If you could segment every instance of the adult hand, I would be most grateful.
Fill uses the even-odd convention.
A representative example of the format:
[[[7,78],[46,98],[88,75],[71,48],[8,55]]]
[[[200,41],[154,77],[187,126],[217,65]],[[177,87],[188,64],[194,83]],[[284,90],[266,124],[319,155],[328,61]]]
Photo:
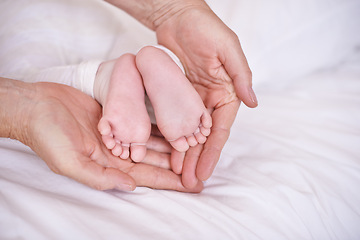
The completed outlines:
[[[158,42],[171,50],[178,56],[185,68],[187,76],[201,96],[207,108],[212,111],[213,123],[212,132],[204,146],[200,145],[187,151],[183,165],[181,153],[174,153],[172,157],[173,170],[178,173],[182,173],[183,182],[186,187],[196,186],[198,179],[205,180],[212,174],[224,145],[227,140],[241,100],[249,107],[257,107],[256,97],[252,89],[252,76],[238,38],[214,13],[203,0],[183,0],[179,1],[173,0],[139,0],[135,1],[119,0],[105,0],[122,9],[151,29],[156,31]]]
[[[158,19],[155,28],[159,44],[164,45],[175,53],[183,64],[188,78],[192,83],[202,98],[206,107],[212,112],[213,124],[212,131],[204,146],[198,146],[189,150],[185,156],[183,168],[177,163],[173,163],[174,171],[178,173],[182,172],[184,185],[188,187],[194,187],[198,180],[206,180],[212,173],[220,156],[222,148],[227,140],[241,100],[249,107],[257,107],[256,97],[252,89],[252,75],[238,38],[211,10],[204,1],[195,0],[180,2],[169,7],[168,12],[164,17]],[[179,162],[180,157],[174,157],[174,161]],[[181,3],[184,7],[178,7]]]
[[[103,190],[107,189],[134,190],[136,186],[145,186],[153,188],[168,189],[190,192],[198,192],[202,190],[202,183],[198,182],[194,188],[188,189],[183,187],[180,176],[167,169],[169,161],[169,156],[166,145],[154,137],[150,144],[151,148],[163,150],[163,153],[149,150],[144,163],[136,164],[129,160],[125,161],[113,156],[103,144],[97,129],[97,125],[101,115],[100,105],[90,97],[75,89],[67,86],[53,83],[39,83],[29,84],[7,79],[8,85],[7,101],[3,102],[1,108],[6,116],[12,116],[15,122],[9,129],[9,137],[17,139],[29,146],[44,160],[52,171],[76,180],[93,188]],[[3,108],[13,99],[16,104],[13,108],[16,113],[11,113],[8,108]],[[13,94],[12,89],[17,89]]]

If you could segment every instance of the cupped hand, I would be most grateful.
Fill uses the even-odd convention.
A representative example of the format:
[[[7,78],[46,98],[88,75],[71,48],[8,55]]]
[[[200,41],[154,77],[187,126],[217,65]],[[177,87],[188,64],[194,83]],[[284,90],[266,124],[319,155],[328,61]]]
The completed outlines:
[[[93,188],[103,190],[107,189],[134,190],[136,186],[146,186],[151,188],[166,189],[189,192],[200,192],[203,186],[200,181],[191,189],[185,189],[181,182],[181,177],[169,170],[169,155],[167,146],[160,140],[155,137],[149,142],[150,149],[143,163],[135,163],[114,157],[103,144],[97,129],[97,125],[101,115],[101,107],[95,100],[75,89],[67,86],[53,83],[35,83],[36,94],[29,104],[31,111],[29,115],[27,144],[45,161],[51,170],[58,174],[66,176]]]
[[[183,174],[183,182],[185,186],[190,187],[196,185],[197,179],[204,180],[210,177],[216,165],[223,147],[228,138],[232,124],[235,118],[241,101],[249,107],[257,107],[257,100],[252,88],[252,75],[237,35],[222,22],[203,1],[195,1],[196,5],[187,7],[173,15],[157,26],[156,31],[158,42],[173,51],[179,58],[184,66],[188,78],[203,99],[205,105],[212,113],[213,123],[212,132],[204,146],[198,146],[189,150],[186,155],[182,167],[177,164],[178,168],[174,171]],[[182,157],[174,157],[176,162]]]

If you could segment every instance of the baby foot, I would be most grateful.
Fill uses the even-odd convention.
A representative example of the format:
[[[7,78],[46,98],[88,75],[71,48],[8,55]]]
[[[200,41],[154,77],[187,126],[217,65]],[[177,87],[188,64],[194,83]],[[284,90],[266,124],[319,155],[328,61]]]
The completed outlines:
[[[103,107],[103,115],[98,124],[98,129],[107,148],[111,150],[114,156],[118,156],[123,159],[127,159],[130,156],[133,161],[142,161],[146,154],[146,143],[150,135],[151,123],[145,106],[144,97],[144,87],[139,73],[135,64],[135,56],[131,54],[126,54],[117,59],[106,62],[101,64],[97,73],[94,86],[94,91],[95,97]]]
[[[177,151],[183,152],[188,150],[189,146],[195,146],[199,143],[203,144],[210,133],[210,129],[212,125],[212,120],[210,115],[206,109],[201,98],[194,88],[174,61],[163,51],[154,47],[149,46],[141,49],[136,57],[136,64],[142,76],[147,94],[153,106],[157,124],[159,129],[164,136]]]

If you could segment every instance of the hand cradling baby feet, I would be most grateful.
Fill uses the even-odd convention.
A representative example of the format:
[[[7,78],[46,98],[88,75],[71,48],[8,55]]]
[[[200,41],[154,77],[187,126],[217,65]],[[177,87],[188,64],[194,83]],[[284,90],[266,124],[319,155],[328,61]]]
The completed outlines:
[[[157,47],[148,46],[141,49],[136,56],[131,54],[125,54],[114,60],[102,63],[98,70],[94,85],[94,93],[95,97],[103,107],[103,115],[98,124],[98,128],[106,147],[112,151],[113,155],[118,156],[123,159],[131,158],[135,163],[143,160],[146,154],[146,143],[150,137],[151,123],[145,104],[145,90],[153,107],[157,125],[160,131],[173,148],[180,152],[185,152],[191,147],[205,143],[212,124],[212,119],[201,98],[178,65],[174,61],[167,52]]]

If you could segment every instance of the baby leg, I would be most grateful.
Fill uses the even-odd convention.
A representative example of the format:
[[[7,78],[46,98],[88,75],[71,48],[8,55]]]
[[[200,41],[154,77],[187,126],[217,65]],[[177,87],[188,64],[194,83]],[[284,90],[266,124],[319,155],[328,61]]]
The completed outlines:
[[[130,156],[133,161],[142,161],[146,154],[146,143],[150,135],[151,126],[149,117],[146,110],[144,96],[145,96],[143,83],[135,64],[135,56],[131,54],[125,54],[115,60],[102,63],[98,70],[94,85],[94,93],[95,97],[103,107],[103,115],[99,122],[98,127],[99,131],[102,135],[103,141],[107,148],[111,150],[113,154],[123,159],[127,159]]]
[[[148,96],[153,106],[158,127],[161,132],[174,148],[181,152],[186,151],[190,146],[194,146],[198,144],[206,142],[206,138],[210,133],[210,129],[212,125],[212,120],[210,115],[206,109],[201,98],[194,88],[180,69],[167,53],[162,50],[151,46],[141,48],[136,57],[136,64],[142,76],[145,88]]]

